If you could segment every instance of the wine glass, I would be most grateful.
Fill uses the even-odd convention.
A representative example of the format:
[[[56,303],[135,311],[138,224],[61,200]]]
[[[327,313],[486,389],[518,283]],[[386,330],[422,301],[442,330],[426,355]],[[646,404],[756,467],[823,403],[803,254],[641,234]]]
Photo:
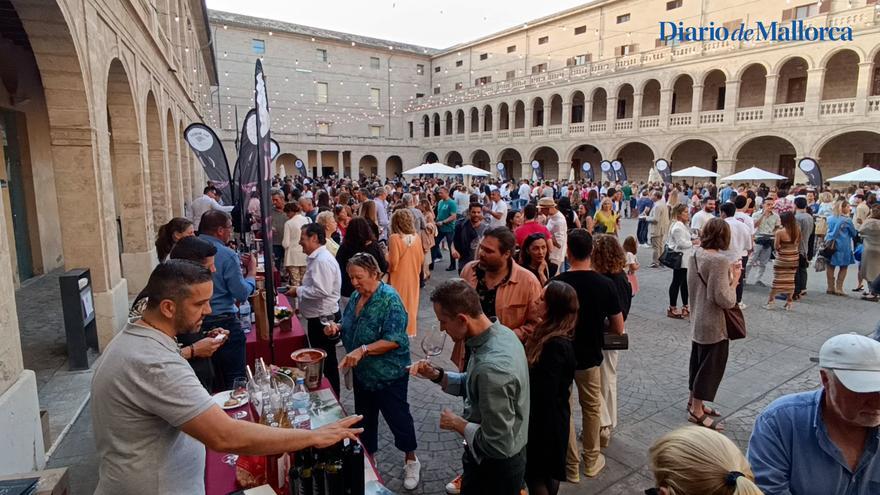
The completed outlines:
[[[426,334],[421,343],[421,348],[425,355],[428,362],[430,362],[431,357],[441,354],[445,346],[447,334],[445,332],[441,332],[436,326],[433,326],[430,332]]]
[[[325,328],[329,326],[337,324],[337,318],[335,313],[330,315],[323,315],[318,318],[320,322]]]

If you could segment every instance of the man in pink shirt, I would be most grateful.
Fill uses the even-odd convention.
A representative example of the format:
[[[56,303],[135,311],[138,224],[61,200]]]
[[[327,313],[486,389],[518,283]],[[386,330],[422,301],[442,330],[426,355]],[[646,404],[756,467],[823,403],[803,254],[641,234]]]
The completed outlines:
[[[523,225],[517,228],[514,233],[515,234],[517,246],[522,247],[524,240],[530,235],[536,233],[543,233],[546,239],[551,239],[551,235],[548,229],[543,225],[537,221],[537,215],[538,211],[536,206],[532,204],[528,204],[523,208],[524,220]]]

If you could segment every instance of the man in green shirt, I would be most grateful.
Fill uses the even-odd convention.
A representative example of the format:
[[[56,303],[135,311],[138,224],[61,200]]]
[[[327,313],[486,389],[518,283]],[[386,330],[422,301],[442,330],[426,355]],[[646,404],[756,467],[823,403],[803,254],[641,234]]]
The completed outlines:
[[[440,244],[443,239],[446,239],[450,257],[450,263],[446,271],[452,271],[456,269],[456,264],[452,254],[453,239],[454,235],[455,221],[457,217],[457,204],[454,200],[450,198],[448,188],[442,185],[439,190],[440,200],[437,205],[437,213],[435,219],[436,224],[438,227],[438,234],[435,245],[435,251],[432,253],[433,261],[437,261],[441,259],[440,250]]]
[[[463,457],[463,469],[460,494],[465,495],[479,494],[518,495],[522,487],[526,464],[525,451],[528,438],[529,420],[529,372],[524,348],[514,332],[498,323],[494,323],[482,312],[477,291],[460,278],[443,282],[432,294],[431,300],[442,331],[448,334],[456,341],[464,341],[471,354],[464,373],[448,372],[423,360],[412,365],[412,373],[439,384],[447,394],[465,397],[463,417],[447,409],[443,410],[440,419],[440,428],[457,432],[468,442]]]
[[[623,194],[623,202],[622,206],[623,218],[630,218],[632,210],[635,205],[635,201],[633,197],[633,191],[631,186],[626,180],[621,190]]]

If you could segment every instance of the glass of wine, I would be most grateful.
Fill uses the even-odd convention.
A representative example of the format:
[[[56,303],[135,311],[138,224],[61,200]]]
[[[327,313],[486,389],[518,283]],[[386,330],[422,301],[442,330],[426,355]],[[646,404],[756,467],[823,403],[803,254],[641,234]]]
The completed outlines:
[[[424,337],[421,343],[421,347],[428,362],[433,357],[441,354],[445,346],[447,335],[445,332],[440,331],[437,326],[432,326],[431,330]]]
[[[319,317],[319,322],[325,327],[338,324],[336,314],[332,314],[330,315],[323,315]]]

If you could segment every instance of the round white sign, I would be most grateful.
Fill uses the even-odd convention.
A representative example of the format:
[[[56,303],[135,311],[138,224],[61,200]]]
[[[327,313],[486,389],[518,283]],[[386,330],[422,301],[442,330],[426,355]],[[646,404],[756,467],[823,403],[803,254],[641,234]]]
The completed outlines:
[[[501,171],[504,170],[505,167],[504,164],[499,162],[496,166],[497,170]]]
[[[619,170],[622,168],[622,164],[620,161],[614,160],[616,161],[612,161],[611,164],[614,170]]]
[[[304,168],[304,164],[302,160],[299,159],[295,161],[295,167],[298,168]]]
[[[799,168],[805,172],[809,172],[816,168],[817,164],[813,159],[809,158],[803,158],[799,163]]]
[[[600,165],[602,170],[606,172],[610,170],[611,170],[611,163],[607,161],[602,161]]]
[[[213,146],[214,140],[213,136],[207,129],[199,127],[192,127],[187,133],[186,139],[195,149],[201,152],[204,152],[208,150]]]
[[[658,159],[655,163],[656,169],[660,171],[666,170],[669,166],[668,162],[664,159]]]
[[[531,163],[532,168],[534,169],[538,169],[540,166],[540,164],[537,160],[533,160]]]

